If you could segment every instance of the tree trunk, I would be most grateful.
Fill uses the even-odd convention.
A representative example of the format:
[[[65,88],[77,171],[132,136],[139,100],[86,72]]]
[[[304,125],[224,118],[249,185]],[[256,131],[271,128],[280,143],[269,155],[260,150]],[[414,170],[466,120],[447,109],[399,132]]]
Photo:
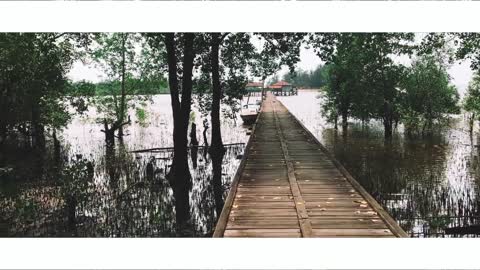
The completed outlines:
[[[108,121],[104,120],[104,128],[103,132],[105,133],[105,151],[106,149],[105,158],[105,167],[109,175],[110,179],[110,185],[115,188],[117,187],[117,181],[115,163],[115,130],[113,127],[109,127],[107,122]]]
[[[115,153],[115,129],[114,131],[113,127],[109,127],[107,122],[108,121],[104,120],[104,131],[105,135],[106,151],[106,155],[107,159],[109,158],[113,158]]]
[[[224,205],[223,194],[223,188],[222,184],[221,179],[214,178],[212,182],[214,194],[215,208],[217,219],[218,219],[220,215]],[[222,167],[214,166],[213,166],[212,170],[212,174],[215,175],[221,174],[222,171]]]
[[[221,134],[220,110],[221,92],[220,78],[219,61],[219,52],[220,34],[212,34],[211,55],[212,77],[212,100],[211,123],[212,127],[211,136],[211,145],[209,151],[211,157],[213,170],[213,175],[212,180],[214,185],[221,185],[222,179],[222,163],[225,152]],[[217,208],[219,207],[219,202],[216,202]]]
[[[45,130],[43,124],[41,123],[40,116],[40,109],[37,104],[36,104],[32,106],[32,123],[31,127],[32,143],[33,148],[38,151],[42,153],[45,149],[46,144],[45,143]]]
[[[77,236],[77,227],[76,214],[77,200],[75,197],[75,195],[69,194],[66,199],[66,203],[67,221],[68,230],[73,236]]]
[[[393,134],[393,115],[391,106],[390,102],[386,101],[384,103],[384,113],[383,117],[384,131],[384,135],[385,139],[389,139],[392,138]]]
[[[126,62],[125,58],[126,50],[126,42],[127,34],[123,32],[122,37],[122,59],[121,66],[122,64],[121,81],[121,91],[120,110],[119,115],[117,121],[121,124],[124,122],[126,111],[126,90],[125,86],[126,66]],[[124,134],[123,130],[123,126],[124,125],[120,125],[118,129],[118,136],[120,140],[122,140]]]
[[[393,134],[393,125],[392,121],[388,120],[386,121],[384,121],[384,125],[385,139],[389,139],[392,138]]]
[[[206,159],[208,152],[209,146],[207,136],[208,124],[208,120],[204,119],[203,124],[204,129],[203,132],[204,147],[204,151],[203,153],[204,159]]]
[[[469,118],[469,133],[472,134],[473,134],[473,130],[475,118],[475,113],[472,113],[470,117]]]
[[[53,136],[54,154],[54,159],[56,166],[60,167],[60,160],[61,158],[60,153],[61,155],[60,143],[58,140],[56,133],[56,129],[54,128],[53,127],[52,138]]]
[[[169,82],[174,122],[173,132],[174,150],[173,162],[168,177],[174,193],[177,230],[177,234],[184,236],[190,219],[189,190],[191,186],[191,177],[188,164],[188,126],[191,107],[192,78],[194,54],[193,49],[194,33],[184,33],[183,62],[183,70],[182,87],[181,104],[179,98],[179,94],[177,72],[177,58],[175,50],[175,37],[173,33],[169,33],[165,35],[165,43],[167,51],[167,57],[169,78]]]
[[[221,89],[220,81],[219,58],[219,35],[221,35],[217,33],[212,35],[211,53],[212,79],[212,100],[211,123],[212,127],[211,136],[211,145],[210,149],[211,155],[214,155],[225,151],[223,144],[221,133],[220,115]]]
[[[191,126],[190,139],[190,146],[191,144],[190,150],[190,154],[194,170],[195,169],[197,168],[198,156],[198,147],[199,143],[197,139],[196,130],[196,124],[194,123],[193,122]]]
[[[345,109],[343,112],[342,110],[342,128],[344,135],[346,135],[348,127],[348,113]]]
[[[334,129],[337,130],[338,130],[338,115],[335,115],[334,118]]]

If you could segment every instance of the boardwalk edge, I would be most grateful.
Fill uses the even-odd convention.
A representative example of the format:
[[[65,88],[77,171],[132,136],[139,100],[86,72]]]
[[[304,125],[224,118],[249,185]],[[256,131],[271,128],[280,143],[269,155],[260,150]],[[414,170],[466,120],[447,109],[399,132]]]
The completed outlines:
[[[233,180],[231,186],[230,190],[226,199],[219,218],[218,219],[213,236],[215,238],[223,237],[228,221],[230,212],[233,204],[241,175],[246,164],[247,159],[253,139],[255,135],[255,129],[260,118],[260,114],[262,113],[263,109],[263,103],[262,108],[258,115],[256,120],[252,127],[250,136],[246,145],[245,146],[243,155]]]
[[[410,237],[408,235],[400,226],[390,215],[355,179],[343,166],[330,152],[314,135],[292,112],[291,114],[295,120],[320,147],[321,149],[344,176],[360,194],[371,206],[378,214],[383,221],[384,221],[391,231],[396,237],[406,238]],[[277,99],[278,102],[282,102],[281,101]]]

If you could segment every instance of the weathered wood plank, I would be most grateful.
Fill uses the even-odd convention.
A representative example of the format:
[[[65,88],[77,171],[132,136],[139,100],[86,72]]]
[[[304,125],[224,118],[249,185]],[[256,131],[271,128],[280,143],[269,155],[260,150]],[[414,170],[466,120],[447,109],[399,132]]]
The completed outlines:
[[[225,232],[224,236],[227,237],[283,237],[299,237],[301,236],[300,231],[299,229],[250,229],[238,230],[234,230],[226,229]]]
[[[214,236],[236,237],[405,237],[405,233],[365,190],[359,185],[308,130],[279,102],[270,94],[262,105],[262,110],[255,124],[246,149],[215,231]]]

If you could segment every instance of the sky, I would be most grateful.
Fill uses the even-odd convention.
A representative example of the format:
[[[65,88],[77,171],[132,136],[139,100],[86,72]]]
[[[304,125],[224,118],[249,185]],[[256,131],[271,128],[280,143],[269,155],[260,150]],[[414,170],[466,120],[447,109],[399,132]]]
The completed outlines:
[[[473,73],[470,67],[470,61],[455,62],[453,65],[449,67],[448,72],[451,77],[451,83],[457,87],[461,97],[465,94],[466,89]],[[68,75],[73,81],[88,80],[86,81],[98,82],[104,79],[102,71],[90,64],[84,64],[79,61],[74,63],[72,68]],[[316,68],[322,62],[312,49],[308,49],[304,47],[300,52],[300,61],[297,65],[297,68],[308,71]],[[288,71],[288,67],[285,67],[277,74],[282,75]]]

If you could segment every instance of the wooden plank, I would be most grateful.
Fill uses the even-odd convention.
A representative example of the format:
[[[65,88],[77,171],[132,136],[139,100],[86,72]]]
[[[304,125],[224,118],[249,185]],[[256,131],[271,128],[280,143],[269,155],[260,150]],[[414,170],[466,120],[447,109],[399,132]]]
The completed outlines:
[[[305,206],[305,202],[302,196],[298,185],[296,180],[295,171],[287,148],[287,144],[285,140],[282,128],[280,126],[279,120],[276,111],[275,105],[273,105],[273,110],[275,118],[275,123],[277,127],[277,133],[278,133],[286,164],[288,171],[288,179],[290,183],[290,187],[294,201],[296,210],[299,218],[299,222],[302,235],[302,237],[312,237],[312,228],[310,222],[308,218],[308,213]]]
[[[295,120],[305,131],[320,147],[324,153],[334,164],[345,177],[352,185],[372,207],[378,214],[387,225],[394,235],[398,237],[409,237],[408,235],[390,215],[383,208],[350,174],[341,164],[318,140],[299,120],[295,118]]]
[[[384,236],[388,236],[395,237],[389,229],[339,229],[335,228],[337,229],[313,229],[313,235],[317,237],[336,236],[344,236],[349,237],[362,236],[373,237]]]
[[[236,189],[243,171],[244,166],[246,165],[247,159],[249,152],[250,147],[253,142],[253,139],[259,118],[258,116],[252,128],[252,134],[249,139],[245,148],[243,156],[236,173],[232,181],[229,193],[225,201],[224,206],[220,215],[217,222],[214,232],[213,237],[223,237],[227,224],[230,213],[231,208],[236,194]]]
[[[251,229],[237,230],[233,230],[227,229],[224,235],[227,237],[299,237],[301,236],[300,231],[299,229]]]
[[[404,236],[381,211],[377,202],[365,195],[349,174],[345,173],[319,141],[279,102],[269,95],[255,124],[241,163],[234,180],[234,184],[229,194],[213,236],[238,237],[398,237]]]

